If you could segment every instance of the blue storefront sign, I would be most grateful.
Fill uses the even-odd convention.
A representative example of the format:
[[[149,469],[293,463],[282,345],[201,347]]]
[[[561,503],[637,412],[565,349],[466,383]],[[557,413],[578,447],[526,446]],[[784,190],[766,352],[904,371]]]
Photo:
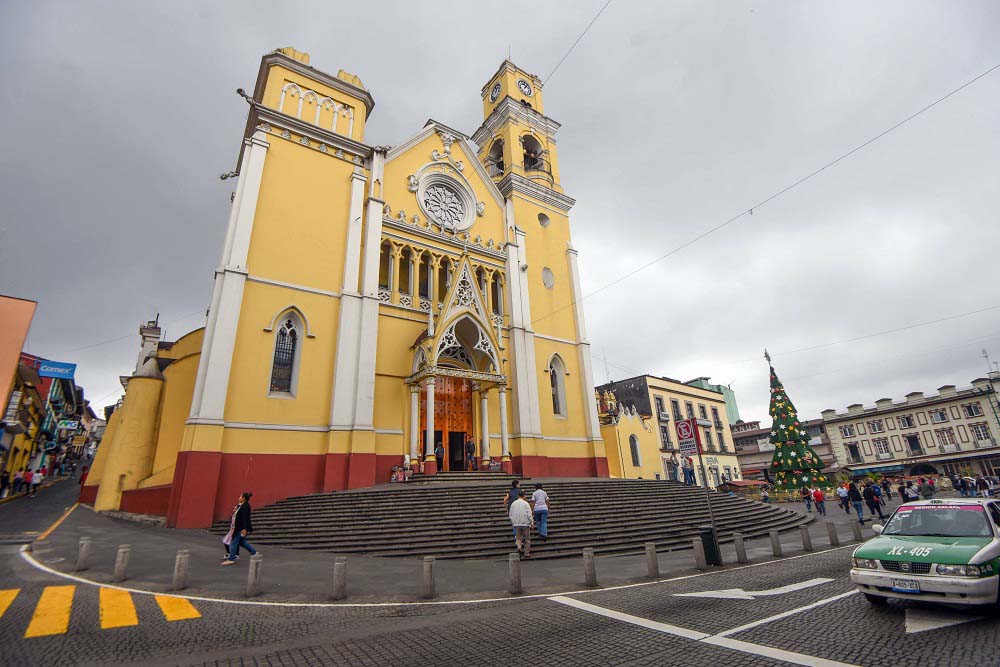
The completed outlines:
[[[41,360],[38,370],[38,374],[43,377],[66,379],[73,379],[75,372],[76,364],[62,362],[58,362],[46,360]]]

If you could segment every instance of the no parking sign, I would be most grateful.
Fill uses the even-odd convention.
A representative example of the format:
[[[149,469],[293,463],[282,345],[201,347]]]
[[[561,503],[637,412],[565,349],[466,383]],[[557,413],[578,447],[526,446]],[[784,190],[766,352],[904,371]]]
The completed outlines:
[[[692,457],[700,453],[700,440],[698,432],[696,419],[689,419],[676,421],[676,430],[680,452],[683,457]]]

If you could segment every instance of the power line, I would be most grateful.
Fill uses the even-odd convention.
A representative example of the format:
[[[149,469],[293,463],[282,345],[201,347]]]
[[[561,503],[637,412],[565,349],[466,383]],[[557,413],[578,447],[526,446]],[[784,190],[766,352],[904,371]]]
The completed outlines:
[[[583,38],[605,10],[610,5],[612,0],[606,0],[608,1],[604,4],[584,30],[574,42],[546,78],[543,83],[547,83],[578,44]]]
[[[60,354],[66,355],[120,341],[133,337],[135,333],[131,333],[120,337],[101,341],[65,351]],[[203,314],[205,310],[200,310],[178,317],[163,321],[164,328],[168,323],[172,324],[176,324],[197,315]]]
[[[605,285],[543,316],[533,319],[537,322],[546,319],[599,293],[637,274],[738,220],[743,217],[752,214],[754,210],[762,207],[885,136],[976,82],[1000,68],[1000,63],[990,68],[876,135],[804,176],[728,219],[654,259],[625,274]]]

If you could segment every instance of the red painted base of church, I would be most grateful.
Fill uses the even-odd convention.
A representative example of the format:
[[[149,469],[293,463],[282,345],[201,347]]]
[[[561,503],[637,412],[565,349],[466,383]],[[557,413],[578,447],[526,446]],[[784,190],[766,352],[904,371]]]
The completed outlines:
[[[215,521],[229,517],[241,493],[248,491],[253,494],[251,503],[255,507],[262,507],[289,497],[367,487],[389,481],[392,467],[402,462],[402,455],[346,454],[292,455],[288,454],[224,454],[216,452],[182,452],[178,456],[173,485],[124,492],[121,510],[147,514],[166,514],[168,526],[180,528],[207,528]],[[528,477],[608,477],[607,460],[590,458],[531,457],[513,457],[509,470]],[[93,489],[87,502],[93,502],[98,487],[85,487]]]
[[[84,504],[93,504],[98,493],[99,485],[95,485],[91,486],[81,486],[78,498],[78,502]]]
[[[167,514],[172,488],[171,484],[155,487],[123,491],[120,504],[120,511],[140,514],[164,516]]]

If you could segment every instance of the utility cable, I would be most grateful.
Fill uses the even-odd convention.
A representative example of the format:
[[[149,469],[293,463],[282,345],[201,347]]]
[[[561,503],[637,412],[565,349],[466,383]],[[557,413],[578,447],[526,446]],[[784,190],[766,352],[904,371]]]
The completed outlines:
[[[1000,62],[939,98],[862,143],[742,211],[654,259],[625,274],[605,285],[541,317],[534,318],[534,322],[544,320],[597,294],[637,274],[727,226],[745,216],[752,215],[753,211],[762,207],[861,150],[885,136],[1000,68]]]
[[[543,85],[548,82],[578,44],[583,38],[605,10],[611,3],[612,0],[607,0],[584,30],[574,42],[546,78],[543,82]]]

